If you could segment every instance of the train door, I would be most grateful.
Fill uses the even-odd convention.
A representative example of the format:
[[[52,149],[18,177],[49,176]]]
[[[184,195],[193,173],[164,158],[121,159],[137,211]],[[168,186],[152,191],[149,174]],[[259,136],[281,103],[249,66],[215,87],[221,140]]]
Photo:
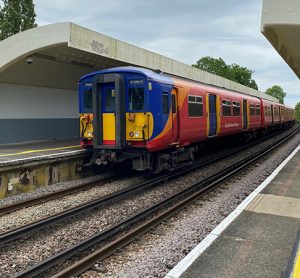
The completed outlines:
[[[282,118],[283,114],[282,116],[282,110],[280,106],[279,107],[279,122],[282,122]]]
[[[247,105],[247,100],[243,100],[243,130],[246,130],[248,126],[248,120]]]
[[[271,106],[271,111],[272,125],[274,122],[274,108],[272,104]]]
[[[93,83],[93,104],[94,102],[93,110],[94,120],[93,118],[94,135],[93,146],[96,148],[105,146],[120,149],[125,145],[125,113],[124,106],[123,77],[116,74],[100,74],[95,76]]]
[[[178,103],[178,93],[177,89],[173,89],[171,94],[171,98],[172,120],[172,143],[178,142],[179,140],[179,122]]]
[[[216,99],[217,99],[216,95],[210,94],[209,95],[209,128],[209,132],[208,136],[215,136],[217,131],[217,121],[216,104],[217,104]]]
[[[115,94],[116,96],[114,83],[104,83],[101,87],[102,98],[102,102],[103,122],[103,136],[104,144],[108,144],[110,145],[114,144],[115,138],[115,131],[116,127],[115,112],[116,112],[115,107]]]

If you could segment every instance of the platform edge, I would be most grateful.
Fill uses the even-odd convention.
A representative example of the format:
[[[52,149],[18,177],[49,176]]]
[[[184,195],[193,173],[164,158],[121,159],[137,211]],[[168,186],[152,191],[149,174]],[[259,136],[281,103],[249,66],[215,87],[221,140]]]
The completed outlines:
[[[248,205],[278,174],[286,165],[296,154],[300,149],[300,145],[298,145],[294,151],[272,172],[270,176],[266,179],[240,204],[214,229],[195,247],[191,251],[172,269],[168,272],[165,278],[179,278],[192,264],[220,235],[240,214]]]

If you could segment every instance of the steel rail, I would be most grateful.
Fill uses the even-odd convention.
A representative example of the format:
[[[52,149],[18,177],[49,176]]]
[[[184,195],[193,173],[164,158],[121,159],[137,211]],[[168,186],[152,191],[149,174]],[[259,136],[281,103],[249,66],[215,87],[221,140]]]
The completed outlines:
[[[188,167],[184,167],[180,169],[175,172],[172,172],[162,175],[120,191],[116,192],[104,197],[79,205],[59,213],[38,220],[6,232],[0,234],[0,244],[8,243],[19,238],[35,232],[44,228],[48,226],[59,222],[75,216],[82,213],[86,212],[94,208],[103,206],[109,203],[118,201],[118,200],[132,195],[151,188],[160,184],[176,178],[178,177],[205,166],[239,152],[244,150],[258,143],[253,142],[239,147],[234,150],[230,150],[226,152],[212,156],[201,161],[197,162],[193,164]],[[258,140],[263,142],[263,139]]]
[[[112,177],[101,179],[91,182],[86,182],[78,186],[62,190],[38,197],[14,203],[1,207],[0,208],[0,216],[13,212],[20,209],[32,206],[49,201],[69,195],[80,191],[86,190],[94,186],[96,183],[101,182],[109,182]],[[259,143],[281,132],[276,132],[275,134],[273,133],[240,147],[242,149],[244,149]],[[218,159],[222,158],[222,156],[217,154],[216,159]],[[234,152],[230,152],[226,155],[229,155],[234,153],[237,151],[232,151]],[[195,165],[195,169],[196,168],[200,166]],[[240,149],[236,150],[240,152]],[[216,161],[215,159],[213,162]]]
[[[83,259],[66,269],[53,276],[57,278],[64,277],[69,277],[78,275],[85,271],[93,265],[95,261],[104,259],[114,253],[116,249],[121,248],[134,240],[138,236],[144,233],[167,218],[173,215],[183,208],[195,201],[205,193],[215,188],[217,185],[238,173],[278,147],[295,135],[299,130],[299,128],[279,142],[274,143],[260,151],[230,166],[218,173],[200,182],[195,183],[190,187],[179,192],[168,198],[114,226],[93,236],[74,246],[57,254],[18,274],[16,277],[33,277],[46,271],[56,265],[60,262],[70,258],[76,254],[106,240],[117,233],[131,226],[152,215],[151,219],[135,227],[124,235],[103,246],[98,250],[92,253]],[[162,208],[167,208],[162,212],[158,213]],[[157,214],[153,216],[156,212]]]

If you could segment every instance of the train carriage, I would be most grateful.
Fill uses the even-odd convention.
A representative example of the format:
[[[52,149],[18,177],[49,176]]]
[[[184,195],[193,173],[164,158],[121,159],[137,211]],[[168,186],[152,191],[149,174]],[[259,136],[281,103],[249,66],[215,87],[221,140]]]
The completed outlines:
[[[166,169],[174,169],[182,162],[192,160],[200,142],[211,138],[255,131],[259,129],[286,121],[283,106],[251,96],[221,88],[204,84],[146,69],[133,67],[121,67],[95,72],[82,77],[79,84],[80,120],[81,143],[83,147],[92,146],[95,154],[92,161],[98,164],[115,163],[120,163],[126,160],[130,160],[134,169],[139,170],[151,169],[154,173]]]

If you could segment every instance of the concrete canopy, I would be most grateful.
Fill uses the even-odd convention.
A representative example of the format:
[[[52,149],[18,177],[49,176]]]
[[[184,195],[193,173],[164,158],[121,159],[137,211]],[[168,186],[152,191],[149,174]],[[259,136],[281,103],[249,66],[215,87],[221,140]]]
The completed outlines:
[[[300,16],[300,0],[264,0],[263,3],[262,16],[261,31],[264,35],[270,42],[276,50],[300,79]]]
[[[59,88],[63,89],[76,90],[78,81],[81,76],[89,72],[100,69],[128,65],[132,65],[144,67],[152,69],[159,69],[164,72],[225,88],[242,92],[246,94],[257,96],[278,102],[278,100],[265,94],[242,85],[223,78],[194,68],[190,66],[155,53],[115,39],[79,26],[72,23],[58,23],[39,27],[20,33],[0,42],[0,53],[3,53],[0,58],[0,83],[31,85],[52,88]],[[33,60],[32,64],[26,63],[26,57],[31,56]]]

